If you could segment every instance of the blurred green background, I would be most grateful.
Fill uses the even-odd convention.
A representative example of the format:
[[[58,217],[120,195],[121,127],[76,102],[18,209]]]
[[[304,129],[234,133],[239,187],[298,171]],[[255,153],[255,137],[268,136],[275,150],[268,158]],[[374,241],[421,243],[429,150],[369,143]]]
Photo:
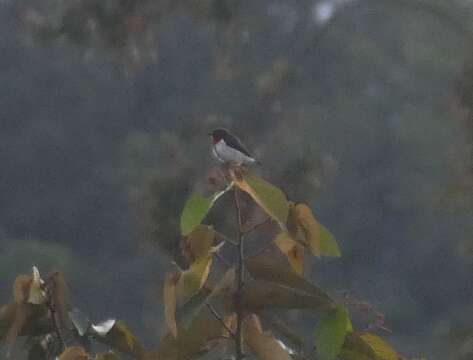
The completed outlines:
[[[0,167],[0,301],[9,302],[11,283],[17,273],[29,273],[33,263],[44,273],[59,269],[67,275],[74,303],[98,320],[114,316],[125,320],[147,344],[155,344],[163,329],[160,290],[164,273],[178,246],[178,217],[187,196],[204,181],[213,164],[207,132],[221,125],[235,131],[263,163],[260,174],[285,190],[292,200],[304,200],[337,237],[343,258],[311,264],[308,273],[332,293],[348,290],[383,313],[392,332],[387,338],[404,356],[462,360],[473,358],[473,166],[473,2],[465,0],[260,0],[42,0],[0,1]]]

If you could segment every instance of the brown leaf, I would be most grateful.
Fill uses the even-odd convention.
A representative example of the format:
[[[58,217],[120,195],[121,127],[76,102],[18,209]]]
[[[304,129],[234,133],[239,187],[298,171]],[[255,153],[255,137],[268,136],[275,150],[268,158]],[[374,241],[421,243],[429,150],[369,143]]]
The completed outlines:
[[[33,280],[32,276],[26,275],[21,274],[16,277],[14,282],[13,289],[13,297],[16,303],[18,304],[22,304],[27,303],[31,286]]]
[[[299,292],[306,293],[312,296],[319,298],[321,302],[326,304],[327,309],[331,309],[335,304],[333,300],[323,291],[315,285],[306,280],[289,268],[289,267],[282,266],[280,262],[269,256],[262,255],[249,259],[246,261],[247,269],[255,280],[263,280],[269,282],[276,283],[293,289]]]
[[[254,354],[261,360],[290,360],[292,359],[290,355],[272,335],[262,333],[261,325],[257,316],[253,314],[245,319],[243,326],[243,333],[245,342]]]
[[[175,315],[176,309],[176,286],[180,276],[178,273],[167,274],[164,285],[163,297],[164,307],[164,315],[167,326],[169,330],[174,337],[177,337],[177,327]]]
[[[14,321],[18,304],[16,302],[3,306],[0,310],[0,340],[2,340],[6,335],[11,326]]]
[[[87,353],[84,348],[77,346],[72,346],[74,347],[70,347],[66,348],[64,352],[59,356],[59,360],[92,360],[92,359]]]
[[[285,254],[292,268],[297,274],[302,275],[304,268],[304,247],[300,244],[293,240],[287,232],[282,232],[277,235],[274,241],[277,246],[283,254]]]
[[[8,354],[13,349],[14,345],[19,334],[25,324],[33,309],[33,304],[23,303],[21,304],[17,304],[15,315],[14,319],[8,331],[6,338],[6,342],[8,345]]]
[[[326,312],[333,308],[334,304],[332,300],[323,292],[319,289],[319,294],[309,293],[303,290],[271,282],[256,280],[247,282],[243,291],[243,306],[249,310],[255,311],[267,308],[302,309],[312,309]]]
[[[190,325],[188,329],[182,328],[178,328],[178,337],[176,338],[170,334],[168,334],[162,338],[158,349],[147,353],[144,359],[149,360],[184,360],[195,359],[199,356],[204,354],[210,350],[212,346],[216,345],[223,340],[224,329],[221,323],[211,315],[209,311],[205,309],[200,312]]]
[[[306,243],[311,251],[312,254],[316,256],[320,256],[320,232],[319,225],[315,219],[313,215],[312,211],[307,205],[303,204],[298,204],[290,207],[290,212],[292,212],[295,219],[298,227],[302,233]]]

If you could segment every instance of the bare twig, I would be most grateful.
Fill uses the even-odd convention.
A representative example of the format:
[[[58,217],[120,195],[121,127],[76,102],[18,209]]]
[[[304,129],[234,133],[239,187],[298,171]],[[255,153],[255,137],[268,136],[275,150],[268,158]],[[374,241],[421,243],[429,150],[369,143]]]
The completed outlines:
[[[207,307],[215,318],[220,322],[230,335],[232,338],[236,339],[236,335],[232,330],[225,322],[224,320],[217,311],[211,304],[207,303],[206,305]]]
[[[46,304],[50,313],[53,329],[56,334],[61,345],[61,351],[65,349],[66,345],[63,337],[59,328],[58,322],[56,316],[57,312],[56,309],[56,305],[54,299],[54,294],[56,286],[55,276],[59,273],[54,273],[47,279],[44,285],[44,289],[46,294],[47,299]]]
[[[242,229],[242,219],[239,194],[237,188],[234,188],[234,200],[236,211],[236,215],[238,227],[238,252],[237,275],[237,290],[235,296],[235,303],[237,319],[236,334],[235,344],[236,346],[236,360],[242,360],[245,356],[243,352],[243,345],[242,326],[243,318],[242,295],[244,284],[245,267],[244,266],[244,235]]]
[[[271,217],[267,217],[264,221],[257,223],[253,225],[242,231],[243,234],[247,234],[256,230],[260,227],[265,225],[266,224],[271,221]]]
[[[238,243],[237,243],[232,240],[227,236],[214,229],[214,232],[217,237],[226,242],[232,245],[233,246],[238,247]]]

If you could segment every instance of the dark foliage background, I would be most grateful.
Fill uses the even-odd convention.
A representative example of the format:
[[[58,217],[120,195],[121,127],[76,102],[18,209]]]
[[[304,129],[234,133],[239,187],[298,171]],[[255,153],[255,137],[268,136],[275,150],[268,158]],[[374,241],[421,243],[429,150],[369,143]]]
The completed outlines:
[[[432,359],[470,359],[473,351],[472,267],[473,263],[472,218],[472,93],[473,5],[468,1],[372,1],[368,0],[160,1],[133,0],[31,1],[0,2],[0,127],[0,299],[6,303],[10,295],[9,285],[16,274],[28,272],[34,263],[44,272],[61,269],[69,281],[75,303],[98,320],[111,316],[124,319],[149,344],[155,343],[164,328],[159,301],[164,270],[178,248],[178,215],[191,189],[201,186],[211,165],[207,131],[222,124],[240,134],[263,162],[262,174],[286,190],[292,199],[304,199],[338,238],[343,258],[309,265],[308,272],[333,293],[348,289],[384,313],[392,335],[388,338],[404,355],[425,355]]]

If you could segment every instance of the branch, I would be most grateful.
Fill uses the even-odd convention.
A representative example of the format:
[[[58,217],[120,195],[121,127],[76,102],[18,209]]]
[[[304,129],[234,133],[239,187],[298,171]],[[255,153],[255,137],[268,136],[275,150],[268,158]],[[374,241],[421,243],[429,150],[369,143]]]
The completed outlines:
[[[59,273],[54,273],[47,279],[44,285],[44,289],[47,297],[46,305],[50,313],[53,329],[57,336],[62,348],[61,351],[66,350],[66,344],[59,328],[58,322],[56,316],[57,313],[56,308],[56,304],[54,300],[54,294],[56,290],[56,285],[55,276]]]
[[[236,335],[232,330],[225,322],[224,320],[216,310],[211,304],[207,303],[206,305],[207,307],[215,318],[220,322],[230,335],[230,336],[236,340]]]
[[[232,240],[227,236],[221,233],[214,229],[214,232],[216,236],[220,238],[224,241],[232,245],[233,246],[238,247],[238,243],[237,243]]]
[[[235,343],[236,347],[236,360],[242,360],[245,356],[243,352],[243,348],[242,323],[243,319],[242,296],[242,292],[244,284],[244,276],[245,272],[244,261],[244,250],[243,246],[244,242],[244,235],[242,229],[242,219],[239,194],[237,188],[234,188],[234,199],[238,229],[238,252],[237,275],[237,290],[235,296],[235,305],[237,318],[236,335]]]

